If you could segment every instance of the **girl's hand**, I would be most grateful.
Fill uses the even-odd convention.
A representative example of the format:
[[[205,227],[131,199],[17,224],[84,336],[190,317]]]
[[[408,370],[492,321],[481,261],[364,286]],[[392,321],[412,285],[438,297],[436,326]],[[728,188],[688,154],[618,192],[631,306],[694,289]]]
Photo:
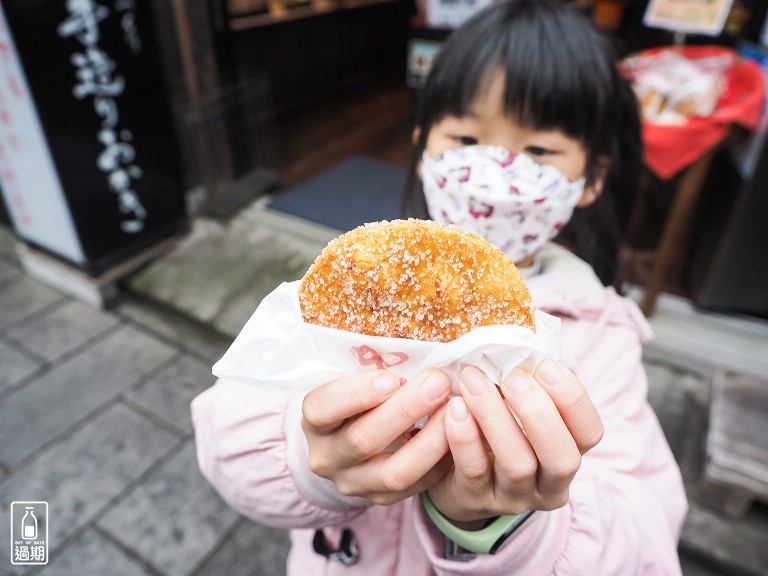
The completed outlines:
[[[568,502],[570,485],[581,464],[581,456],[597,444],[603,435],[602,421],[576,376],[557,362],[545,359],[532,374],[521,369],[514,370],[499,389],[476,367],[465,367],[460,376],[461,397],[452,398],[448,404],[445,426],[454,466],[443,481],[429,489],[430,499],[443,514],[468,529],[480,527],[476,521],[500,515],[517,514],[529,509],[550,510],[564,506]]]
[[[313,390],[304,398],[302,426],[308,442],[310,469],[318,475],[332,480],[341,494],[364,497],[377,504],[388,505],[426,490],[445,475],[450,466],[444,423],[444,402],[451,388],[449,378],[438,370],[424,372],[401,387],[397,376],[385,370],[362,372],[342,378]],[[436,412],[415,436],[392,451],[391,445],[409,431],[418,420],[432,412]]]

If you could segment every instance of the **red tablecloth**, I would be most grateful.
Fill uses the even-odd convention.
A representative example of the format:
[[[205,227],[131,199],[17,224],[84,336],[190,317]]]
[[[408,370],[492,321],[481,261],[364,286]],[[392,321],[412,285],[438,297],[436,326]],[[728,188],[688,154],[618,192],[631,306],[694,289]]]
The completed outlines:
[[[765,82],[762,70],[755,62],[737,57],[733,65],[726,72],[726,86],[712,115],[704,117],[692,117],[687,123],[680,125],[661,125],[645,122],[643,126],[644,160],[647,167],[662,179],[668,179],[697,160],[709,149],[720,142],[726,135],[731,124],[738,124],[750,130],[757,126],[764,108]],[[655,49],[644,54],[672,49],[681,50],[683,55],[692,59],[734,53],[730,49],[713,46],[689,46],[691,47]]]

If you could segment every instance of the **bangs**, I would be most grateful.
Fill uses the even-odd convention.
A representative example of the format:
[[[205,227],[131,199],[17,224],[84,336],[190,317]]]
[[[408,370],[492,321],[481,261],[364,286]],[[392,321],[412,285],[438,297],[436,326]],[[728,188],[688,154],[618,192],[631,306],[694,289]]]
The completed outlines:
[[[585,51],[566,30],[560,31],[551,27],[528,27],[516,33],[514,41],[507,42],[498,55],[496,70],[506,70],[504,81],[504,108],[507,114],[521,125],[536,129],[559,129],[574,138],[585,140],[599,125],[602,111],[606,105],[597,81],[594,60],[585,63]],[[591,70],[589,75],[584,74],[584,70]]]
[[[545,4],[535,11],[527,10],[525,5],[499,19],[498,14],[480,13],[446,43],[436,59],[425,93],[425,118],[430,125],[448,115],[464,116],[471,113],[473,104],[488,89],[497,72],[504,75],[504,108],[507,114],[520,125],[541,130],[558,129],[570,136],[583,141],[588,149],[601,148],[594,138],[604,131],[604,119],[611,103],[606,97],[612,87],[612,71],[605,66],[605,56],[598,51],[608,48],[601,37],[597,43],[591,30],[554,10],[547,12]]]

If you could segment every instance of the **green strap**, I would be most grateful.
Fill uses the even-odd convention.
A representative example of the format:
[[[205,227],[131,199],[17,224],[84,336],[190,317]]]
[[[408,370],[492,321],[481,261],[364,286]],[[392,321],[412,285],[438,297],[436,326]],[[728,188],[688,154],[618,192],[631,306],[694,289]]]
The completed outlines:
[[[533,511],[528,511],[518,515],[499,516],[486,527],[475,531],[464,530],[456,526],[439,511],[434,505],[425,491],[422,495],[422,501],[427,514],[438,529],[448,538],[464,549],[477,554],[494,554],[505,540],[531,515]]]

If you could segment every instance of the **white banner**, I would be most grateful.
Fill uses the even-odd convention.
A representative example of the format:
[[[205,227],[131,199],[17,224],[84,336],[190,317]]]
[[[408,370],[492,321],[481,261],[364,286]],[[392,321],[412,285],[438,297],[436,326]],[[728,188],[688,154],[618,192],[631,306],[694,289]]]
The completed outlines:
[[[3,10],[0,5],[0,185],[17,234],[23,238],[71,261],[80,264],[84,262],[85,258],[50,150]]]

